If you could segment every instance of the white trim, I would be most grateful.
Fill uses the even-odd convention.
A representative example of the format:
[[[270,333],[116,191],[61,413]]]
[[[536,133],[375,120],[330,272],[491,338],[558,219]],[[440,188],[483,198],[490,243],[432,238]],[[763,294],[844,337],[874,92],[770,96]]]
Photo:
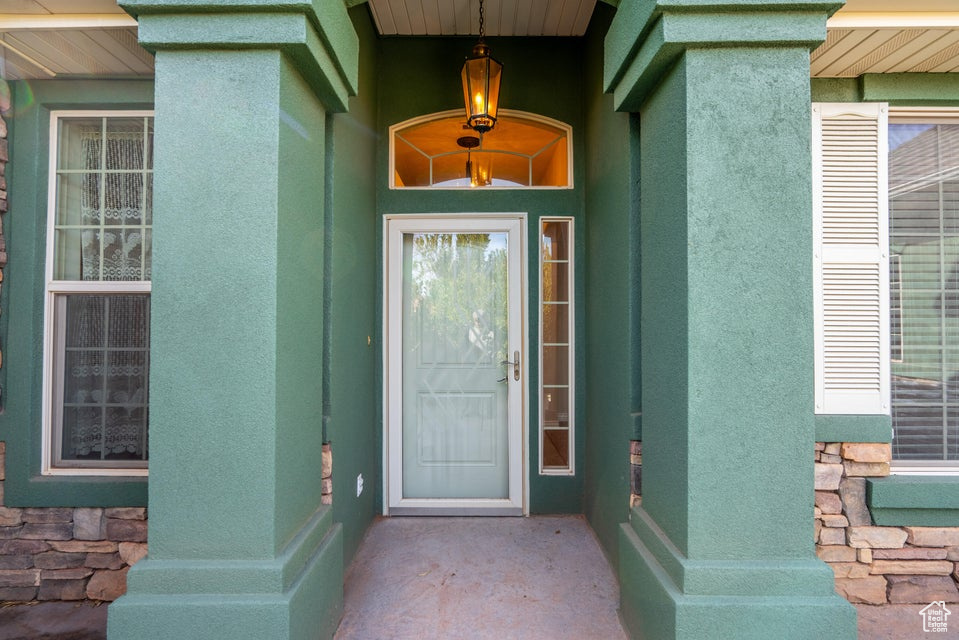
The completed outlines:
[[[0,32],[8,32],[34,30],[60,30],[83,29],[120,28],[138,27],[138,21],[122,11],[117,13],[45,14],[22,14],[0,13]]]
[[[73,293],[150,293],[152,289],[151,281],[63,281],[54,279],[56,210],[57,166],[59,147],[58,123],[61,119],[98,118],[154,118],[154,110],[51,110],[48,137],[48,177],[45,262],[45,285],[43,321],[43,356],[41,434],[41,476],[148,476],[148,468],[140,466],[132,467],[99,467],[94,464],[85,468],[59,467],[54,465],[55,397],[54,372],[61,370],[56,359],[55,336],[63,333],[53,330],[55,318],[55,300],[58,294]],[[144,167],[143,172],[152,171]]]
[[[890,399],[888,260],[888,202],[887,198],[888,153],[886,115],[889,107],[884,103],[814,103],[812,109],[813,262],[815,377],[815,414],[890,414]],[[858,193],[871,188],[874,198],[861,198],[854,216],[847,216],[845,203],[826,217],[825,201],[835,202],[843,196],[847,183]],[[836,160],[841,146],[850,144],[855,139],[857,149],[872,145],[871,157],[862,154],[860,171],[846,170],[846,160]],[[828,145],[831,162],[826,161],[823,122],[831,120],[833,131],[845,127],[844,135]],[[876,304],[871,307],[872,297],[860,295],[842,298],[850,286],[855,290],[872,292]],[[849,315],[868,316],[871,322],[845,320]],[[851,344],[845,333],[850,328],[860,333]],[[829,166],[832,182],[828,192],[824,174]],[[832,296],[832,305],[827,309],[824,298]],[[826,330],[827,322],[833,328],[831,340]],[[869,131],[861,126],[874,127],[873,135]],[[829,370],[841,372],[830,377]]]
[[[517,509],[524,514],[528,513],[527,452],[526,439],[528,371],[527,316],[526,301],[528,289],[526,278],[527,234],[527,213],[465,213],[461,214],[391,214],[383,216],[383,361],[384,365],[383,486],[383,513],[388,516],[391,508],[430,509],[461,509],[480,514],[485,509]],[[518,349],[523,356],[520,379],[515,381],[510,375],[507,381],[511,391],[508,396],[509,499],[503,500],[428,500],[403,498],[400,442],[402,442],[402,357],[402,237],[404,233],[474,231],[505,231],[511,236],[508,254],[509,292],[509,353]]]
[[[959,124],[959,107],[902,107],[890,106],[889,111],[889,124],[907,124],[911,123],[922,124]]]
[[[827,20],[827,29],[912,29],[917,28],[940,29],[949,29],[959,27],[959,12],[909,11],[884,13],[874,12],[847,12],[839,11]]]
[[[948,465],[936,466],[932,464],[916,464],[910,461],[909,463],[900,464],[893,462],[890,466],[890,475],[908,475],[931,476],[959,476],[959,466],[953,463]]]
[[[537,301],[539,330],[538,367],[539,377],[536,401],[538,409],[538,443],[539,474],[546,476],[575,476],[575,470],[575,330],[575,273],[574,256],[575,252],[574,229],[574,218],[570,216],[544,216],[539,219],[537,240],[538,248],[538,297]],[[567,376],[568,412],[568,449],[569,463],[567,468],[545,468],[543,461],[544,435],[544,410],[542,398],[544,393],[543,372],[543,354],[544,350],[543,327],[543,283],[542,278],[544,261],[542,236],[543,225],[548,222],[564,222],[568,224],[567,266],[568,270],[568,371]]]
[[[505,190],[570,190],[574,188],[574,163],[573,130],[571,125],[558,120],[530,112],[508,109],[499,109],[500,119],[507,117],[546,124],[564,131],[566,135],[567,155],[567,185],[559,186],[533,186],[491,185],[478,188],[459,186],[397,186],[395,182],[395,140],[397,131],[422,123],[449,118],[463,114],[463,109],[453,109],[419,116],[391,125],[388,134],[389,174],[388,186],[390,190],[418,191],[427,190],[434,191],[439,190],[470,191]],[[532,160],[535,156],[516,153]],[[556,144],[555,140],[547,146]]]

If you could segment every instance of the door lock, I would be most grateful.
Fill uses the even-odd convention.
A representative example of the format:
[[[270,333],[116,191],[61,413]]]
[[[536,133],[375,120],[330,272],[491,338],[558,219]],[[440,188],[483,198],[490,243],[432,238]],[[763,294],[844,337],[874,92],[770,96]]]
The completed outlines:
[[[513,378],[518,381],[520,378],[520,352],[516,349],[513,356],[513,361],[507,360],[501,361],[500,365],[513,365]],[[504,378],[499,381],[507,380]]]

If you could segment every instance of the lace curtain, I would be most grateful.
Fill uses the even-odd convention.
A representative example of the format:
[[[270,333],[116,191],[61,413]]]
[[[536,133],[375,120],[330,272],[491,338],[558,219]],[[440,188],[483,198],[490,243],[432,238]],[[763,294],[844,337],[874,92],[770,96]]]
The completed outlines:
[[[67,296],[66,309],[63,451],[65,458],[93,458],[146,459],[148,414],[149,294],[78,294]],[[149,278],[149,263],[143,259],[147,196],[143,169],[144,139],[142,124],[131,131],[107,131],[105,150],[102,130],[91,128],[81,129],[79,138],[84,172],[80,193],[80,243],[81,279],[85,281],[141,281]]]
[[[85,174],[81,191],[81,224],[87,227],[82,234],[82,280],[138,280],[149,279],[149,273],[144,274],[142,263],[144,237],[141,229],[123,229],[120,225],[142,225],[146,214],[143,166],[144,150],[144,137],[142,127],[132,131],[107,131],[105,157],[102,149],[103,135],[99,129],[86,129],[81,132],[81,147],[84,165],[90,172]],[[100,174],[101,161],[106,172]],[[102,244],[102,275],[100,270]],[[130,172],[115,173],[116,169]]]

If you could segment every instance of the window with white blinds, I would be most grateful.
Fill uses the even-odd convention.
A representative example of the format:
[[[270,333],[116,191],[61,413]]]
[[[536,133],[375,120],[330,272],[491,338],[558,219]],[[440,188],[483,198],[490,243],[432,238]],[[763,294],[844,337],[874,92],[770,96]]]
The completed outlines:
[[[816,322],[816,412],[827,414],[866,414],[891,413],[893,428],[893,458],[900,470],[959,467],[959,109],[923,108],[889,108],[883,104],[818,104],[813,107]]]
[[[910,109],[899,112],[891,109],[888,132],[890,251],[898,257],[900,285],[898,291],[890,291],[890,299],[899,297],[901,344],[891,366],[892,414],[894,434],[893,456],[896,461],[954,465],[959,459],[959,111],[925,110]]]

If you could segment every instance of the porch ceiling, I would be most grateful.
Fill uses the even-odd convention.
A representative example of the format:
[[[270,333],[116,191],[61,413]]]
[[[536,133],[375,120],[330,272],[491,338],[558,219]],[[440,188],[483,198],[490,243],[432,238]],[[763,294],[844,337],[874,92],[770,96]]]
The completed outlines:
[[[959,4],[954,0],[922,0],[906,4],[900,0],[848,0],[845,6],[827,22],[827,40],[811,55],[811,72],[814,77],[855,77],[865,73],[928,72],[959,72]]]
[[[153,76],[153,57],[138,45],[135,20],[117,6],[116,0],[3,0],[0,15],[0,77],[10,80],[48,78],[67,76]]]
[[[598,0],[486,0],[484,4],[485,16],[485,34],[491,36],[580,36],[584,34]],[[369,6],[380,35],[432,36],[479,35],[479,0],[369,0]]]
[[[137,45],[135,21],[118,7],[115,0],[0,0],[0,77],[10,80],[62,77],[106,76],[153,76],[153,56]],[[811,55],[811,72],[814,77],[854,77],[864,73],[927,72],[959,72],[959,7],[956,0],[916,0],[905,6],[901,0],[848,0],[845,6],[829,20],[827,41]],[[575,36],[584,34],[598,0],[485,0],[485,30],[489,36]],[[380,35],[478,35],[478,0],[368,0],[369,9]],[[345,0],[347,5],[361,4],[362,0]]]

